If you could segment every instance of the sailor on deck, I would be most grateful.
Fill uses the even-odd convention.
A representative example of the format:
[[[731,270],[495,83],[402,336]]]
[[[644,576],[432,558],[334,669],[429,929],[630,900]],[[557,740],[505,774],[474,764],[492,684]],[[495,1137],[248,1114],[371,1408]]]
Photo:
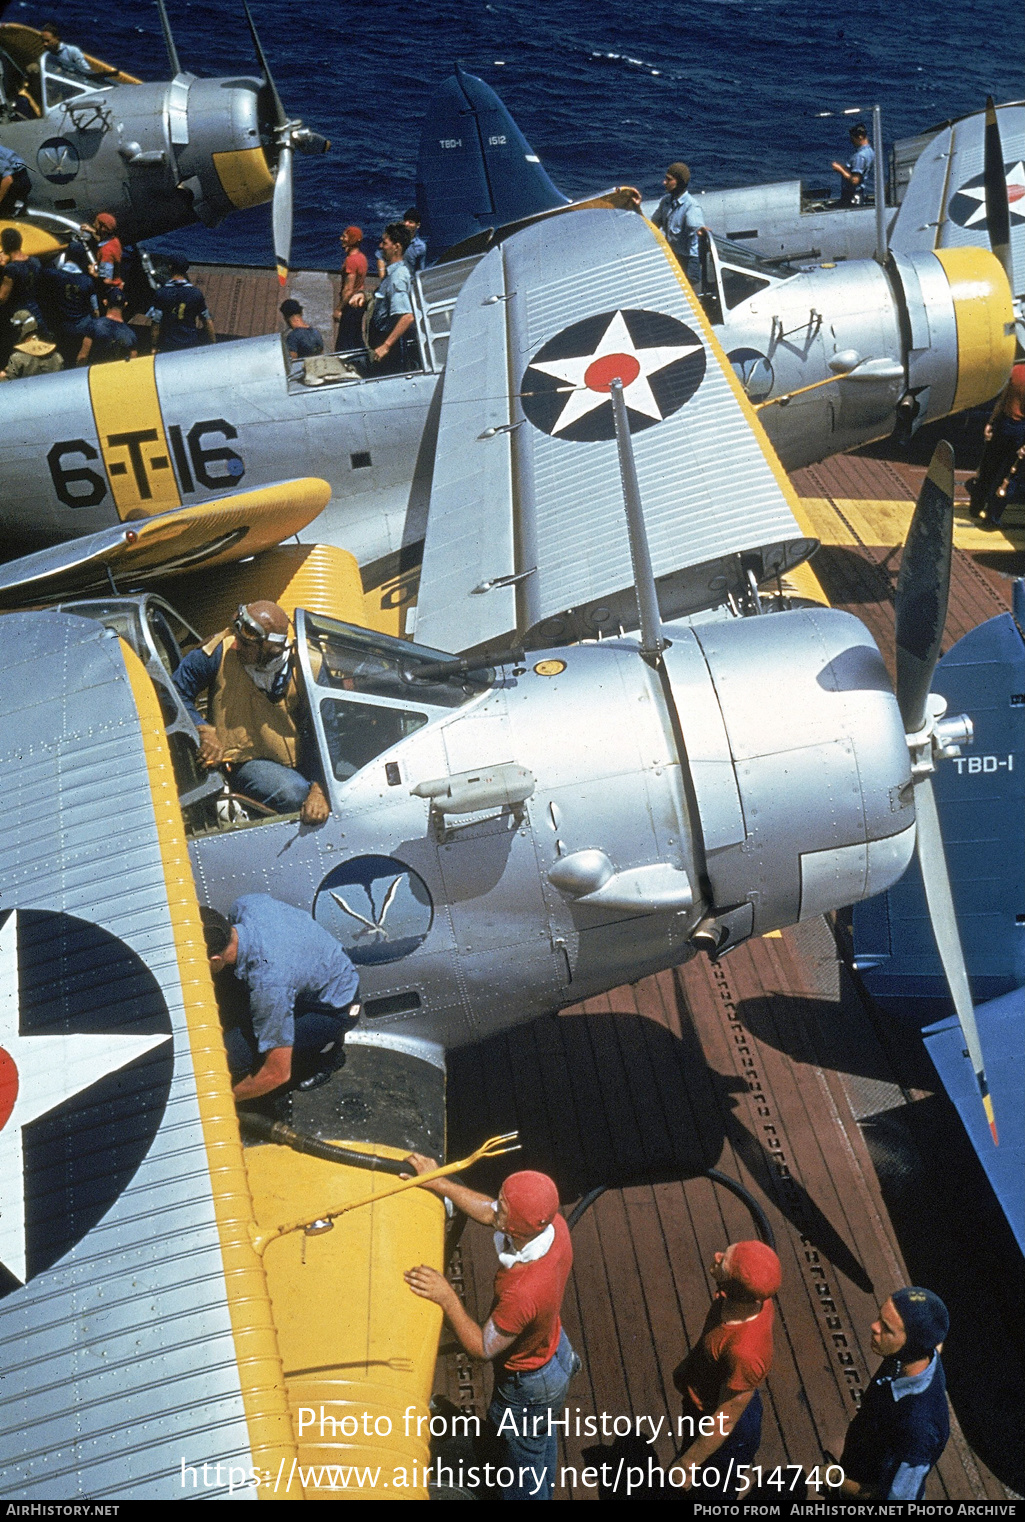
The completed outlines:
[[[875,152],[869,143],[867,127],[863,122],[857,122],[849,131],[852,148],[852,154],[845,166],[834,160],[830,167],[842,176],[840,202],[842,206],[857,206],[862,204],[867,190],[867,179],[873,168]]]
[[[705,229],[704,215],[688,188],[691,176],[690,168],[683,162],[675,162],[669,166],[663,181],[666,193],[660,201],[651,219],[655,226],[662,230],[692,284],[700,281],[699,233]]]

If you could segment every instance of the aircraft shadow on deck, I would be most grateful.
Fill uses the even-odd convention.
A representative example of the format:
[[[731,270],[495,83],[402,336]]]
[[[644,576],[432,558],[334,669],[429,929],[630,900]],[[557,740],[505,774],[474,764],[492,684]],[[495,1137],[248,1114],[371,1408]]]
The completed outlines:
[[[743,1081],[709,1069],[686,1016],[679,1038],[656,1021],[630,1011],[544,1019],[507,1037],[501,1035],[468,1052],[452,1052],[449,1059],[449,1155],[472,1151],[481,1136],[519,1126],[522,1148],[515,1165],[545,1171],[557,1181],[562,1199],[571,1203],[598,1186],[621,1188],[697,1178],[719,1163],[726,1143],[734,1149],[755,1181],[755,1198],[767,1198],[835,1267],[863,1292],[872,1293],[872,1282],[858,1257],[795,1178],[779,1179],[772,1160],[738,1118],[734,1096],[747,1092]],[[502,1163],[475,1168],[473,1186],[496,1190],[510,1166]]]

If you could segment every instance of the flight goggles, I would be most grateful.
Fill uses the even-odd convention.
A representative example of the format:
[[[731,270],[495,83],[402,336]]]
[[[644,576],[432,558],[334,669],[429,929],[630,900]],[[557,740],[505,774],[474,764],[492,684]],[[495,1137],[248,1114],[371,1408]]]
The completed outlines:
[[[273,648],[276,652],[281,650],[288,644],[288,633],[269,632],[263,624],[250,613],[246,604],[241,604],[231,626],[236,634],[260,641]]]

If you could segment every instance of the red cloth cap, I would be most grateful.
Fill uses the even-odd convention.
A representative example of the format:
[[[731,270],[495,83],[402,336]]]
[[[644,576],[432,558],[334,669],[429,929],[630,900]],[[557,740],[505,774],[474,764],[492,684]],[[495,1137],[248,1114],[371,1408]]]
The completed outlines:
[[[343,236],[361,242],[363,238],[363,234],[362,229],[354,225],[346,228]]]
[[[116,218],[110,213],[102,212],[95,218],[95,225],[106,230],[111,231],[116,230],[117,225]]]
[[[782,1281],[781,1266],[777,1254],[763,1242],[754,1240],[731,1244],[729,1251],[728,1279],[754,1299],[769,1299],[779,1291]]]
[[[550,1224],[559,1208],[558,1188],[550,1177],[539,1172],[526,1170],[512,1174],[504,1180],[502,1190],[508,1209],[508,1218],[504,1231],[519,1236],[535,1237]]]

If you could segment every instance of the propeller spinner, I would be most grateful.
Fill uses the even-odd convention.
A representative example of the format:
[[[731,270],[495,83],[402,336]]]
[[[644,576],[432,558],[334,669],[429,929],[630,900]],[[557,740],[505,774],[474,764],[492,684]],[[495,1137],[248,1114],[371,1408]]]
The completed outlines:
[[[273,241],[279,284],[283,287],[287,281],[290,258],[293,218],[293,151],[297,149],[304,154],[325,153],[330,146],[329,140],[303,126],[300,120],[288,117],[270,70],[247,0],[242,1],[254,48],[271,102],[272,114],[270,129],[277,147],[277,163],[272,208]]]
[[[971,739],[971,723],[965,716],[944,720],[945,703],[929,692],[939,654],[947,612],[953,536],[954,456],[950,444],[942,440],[937,446],[917,502],[904,549],[896,596],[896,694],[912,755],[912,774],[916,791],[916,845],[931,922],[950,991],[972,1063],[994,1144],[998,1136],[955,913],[931,776],[937,760],[958,754],[957,744]]]

